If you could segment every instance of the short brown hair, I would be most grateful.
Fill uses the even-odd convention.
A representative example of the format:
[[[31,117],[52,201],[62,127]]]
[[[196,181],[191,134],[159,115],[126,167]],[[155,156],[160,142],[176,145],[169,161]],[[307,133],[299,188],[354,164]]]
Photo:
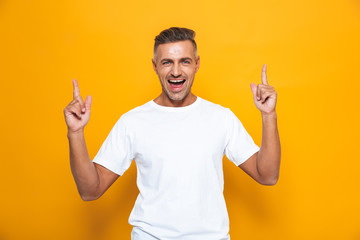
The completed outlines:
[[[192,42],[194,49],[195,57],[197,53],[197,47],[196,43],[194,39],[196,34],[193,30],[187,28],[171,27],[171,28],[164,30],[158,35],[157,35],[155,39],[154,50],[154,56],[155,54],[157,49],[160,44],[189,40]]]

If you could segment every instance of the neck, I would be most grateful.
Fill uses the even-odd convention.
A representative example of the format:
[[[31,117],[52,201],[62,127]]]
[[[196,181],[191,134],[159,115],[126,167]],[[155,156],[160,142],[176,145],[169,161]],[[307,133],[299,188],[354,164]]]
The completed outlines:
[[[162,106],[171,107],[184,107],[190,105],[195,102],[197,98],[194,94],[190,93],[183,99],[181,100],[173,100],[168,97],[165,93],[161,93],[155,100],[154,98],[154,102]]]

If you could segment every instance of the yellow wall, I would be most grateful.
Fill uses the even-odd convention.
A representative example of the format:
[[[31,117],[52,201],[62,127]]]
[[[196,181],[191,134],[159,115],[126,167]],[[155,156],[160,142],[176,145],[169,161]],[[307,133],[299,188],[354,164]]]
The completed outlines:
[[[1,157],[0,239],[87,239],[130,239],[131,227],[127,221],[137,195],[135,164],[116,182],[102,198],[93,202],[80,201],[70,170],[63,108],[72,100],[72,78],[78,79],[82,96],[93,95],[92,115],[86,130],[86,138],[90,156],[94,157],[112,127],[121,114],[156,97],[160,92],[160,85],[151,65],[153,39],[162,29],[174,26],[188,27],[196,30],[201,66],[192,91],[203,98],[231,108],[241,120],[258,145],[261,141],[261,117],[253,102],[250,87],[252,81],[259,83],[262,63],[268,63],[268,81],[278,92],[278,120],[282,146],[282,162],[279,182],[273,188],[259,185],[228,160],[224,158],[225,184],[225,195],[230,218],[231,239],[352,239],[360,239],[359,170],[358,142],[359,128],[360,2],[355,0],[331,1],[311,1],[264,0],[242,1],[233,0],[213,1],[114,1],[12,1],[0,1]]]

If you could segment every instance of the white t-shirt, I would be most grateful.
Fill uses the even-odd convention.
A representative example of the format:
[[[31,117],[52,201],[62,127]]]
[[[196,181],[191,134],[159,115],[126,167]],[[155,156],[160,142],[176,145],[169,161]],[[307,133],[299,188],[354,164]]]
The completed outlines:
[[[228,109],[198,97],[193,104],[183,107],[166,107],[157,104],[152,100],[141,106],[137,107],[122,115],[109,134],[93,161],[121,176],[128,169],[134,158],[137,169],[137,185],[140,192],[137,198],[129,218],[129,223],[133,225],[132,240],[145,240],[149,239],[174,240],[229,240],[229,220],[223,192],[224,184],[222,159],[224,154],[237,166],[242,163],[259,150],[237,117]]]

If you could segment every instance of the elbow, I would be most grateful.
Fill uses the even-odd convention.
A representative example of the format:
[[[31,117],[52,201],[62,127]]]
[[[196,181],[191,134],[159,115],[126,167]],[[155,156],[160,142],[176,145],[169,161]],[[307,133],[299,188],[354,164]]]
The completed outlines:
[[[103,193],[101,191],[99,187],[99,184],[97,184],[93,185],[84,187],[80,188],[82,187],[77,186],[78,192],[80,196],[83,201],[92,201],[96,200],[101,197]]]
[[[277,179],[273,179],[275,180],[270,180],[262,183],[262,185],[268,186],[272,186],[276,185],[277,181]]]
[[[93,201],[98,199],[102,196],[99,194],[94,194],[84,193],[80,193],[80,196],[83,201]]]
[[[264,179],[258,182],[262,185],[268,186],[272,186],[276,185],[277,181],[278,183],[278,178],[279,178],[277,175],[276,177],[268,178],[269,179]]]
[[[94,197],[88,196],[80,195],[81,199],[86,202],[89,201],[93,201],[97,199],[98,199],[98,197]]]

